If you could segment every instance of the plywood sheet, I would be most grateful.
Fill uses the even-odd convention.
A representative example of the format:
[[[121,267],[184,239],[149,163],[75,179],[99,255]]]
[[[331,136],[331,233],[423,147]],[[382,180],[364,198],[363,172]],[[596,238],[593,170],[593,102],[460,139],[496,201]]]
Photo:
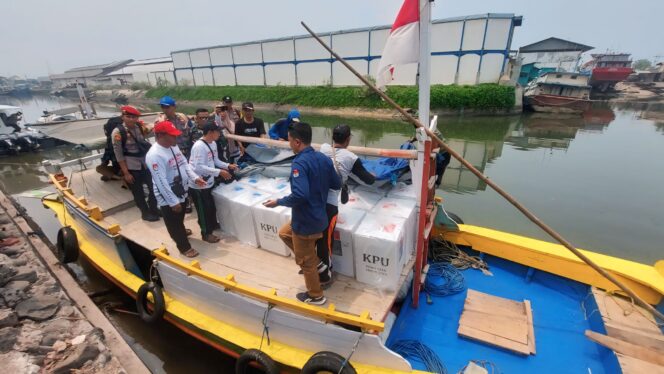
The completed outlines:
[[[527,355],[535,353],[535,346],[531,307],[529,301],[521,302],[498,297],[473,290],[468,290],[463,312],[459,322],[458,334],[468,338],[510,350],[517,353]]]

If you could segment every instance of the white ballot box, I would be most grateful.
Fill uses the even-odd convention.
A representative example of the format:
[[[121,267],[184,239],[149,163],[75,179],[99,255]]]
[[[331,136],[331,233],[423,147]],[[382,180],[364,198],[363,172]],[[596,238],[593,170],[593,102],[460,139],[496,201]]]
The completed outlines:
[[[290,220],[290,213],[291,209],[287,207],[279,206],[272,208],[268,208],[263,205],[263,200],[253,206],[253,214],[255,229],[260,247],[271,252],[284,256],[290,256],[291,251],[278,236],[278,232],[281,227]]]
[[[417,192],[414,184],[406,184],[402,182],[399,182],[388,191],[387,197],[407,199],[416,200],[420,193],[418,190]]]
[[[231,206],[231,202],[238,196],[254,190],[254,189],[238,182],[234,182],[229,184],[222,184],[215,188],[212,193],[216,205],[217,217],[222,231],[233,236],[237,237],[237,232],[234,225],[233,212]]]
[[[382,197],[381,195],[371,192],[361,191],[351,191],[349,195],[349,201],[345,204],[340,204],[347,208],[356,209],[367,211],[370,211],[375,205]]]
[[[338,273],[351,277],[355,277],[353,241],[353,233],[367,212],[360,210],[340,207],[335,228],[333,245],[332,250],[332,258],[333,270]]]
[[[404,239],[404,255],[402,259],[404,263],[410,260],[410,258],[414,252],[417,238],[416,231],[416,224],[417,220],[416,213],[416,204],[414,200],[401,199],[397,198],[382,198],[370,212],[380,216],[388,216],[404,218],[405,220],[403,229]]]
[[[270,189],[271,179],[265,177],[260,174],[255,174],[248,176],[244,177],[238,181],[238,183],[266,192],[270,192],[269,189]]]
[[[397,217],[386,217],[369,212],[355,231],[354,236],[355,267],[357,280],[381,289],[395,290],[401,274],[404,245],[404,235],[403,230],[405,219]]]
[[[237,239],[242,242],[258,248],[258,239],[254,224],[253,211],[253,207],[257,204],[265,201],[271,198],[271,194],[257,190],[253,190],[237,196],[229,202]]]

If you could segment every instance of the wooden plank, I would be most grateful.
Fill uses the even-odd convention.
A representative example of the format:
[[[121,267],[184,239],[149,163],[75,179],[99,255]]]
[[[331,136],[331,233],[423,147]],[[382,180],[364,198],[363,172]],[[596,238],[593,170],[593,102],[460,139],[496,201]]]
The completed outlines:
[[[592,288],[593,295],[598,306],[599,311],[605,323],[610,322],[616,325],[625,326],[643,331],[657,334],[661,334],[661,330],[657,326],[651,313],[622,297],[609,294],[596,288]]]
[[[473,328],[465,325],[460,325],[457,332],[460,335],[467,338],[503,348],[522,355],[530,355],[530,350],[527,344],[523,344],[507,339],[482,331]]]
[[[527,318],[528,334],[528,344],[531,354],[536,354],[536,348],[535,339],[534,326],[532,310],[531,304],[529,300],[524,300],[524,306]]]
[[[489,312],[481,312],[470,310],[464,310],[460,319],[459,324],[503,338],[523,344],[528,346],[528,328],[525,320],[514,320],[509,316],[499,315],[495,315]]]
[[[611,323],[605,323],[605,327],[608,335],[634,344],[646,347],[653,350],[658,351],[664,354],[664,335],[660,334],[655,334],[644,332],[640,330],[618,325]]]
[[[645,347],[630,343],[617,338],[594,332],[590,330],[586,330],[584,335],[595,342],[613,350],[618,353],[661,366],[664,366],[664,354],[657,351],[652,350]]]
[[[285,257],[241,243],[235,238],[223,233],[220,243],[211,244],[201,240],[195,214],[188,214],[184,224],[195,233],[190,238],[191,245],[201,253],[197,258],[203,270],[222,277],[233,274],[238,282],[262,290],[276,289],[278,295],[295,299],[296,294],[305,290],[303,276],[298,274],[299,268],[292,257]],[[329,302],[336,305],[337,310],[358,315],[367,310],[373,320],[382,320],[391,307],[397,292],[380,290],[339,274],[335,283],[324,292]],[[146,248],[154,249],[164,246],[173,249],[175,245],[170,238],[162,221],[154,222],[142,221],[138,209],[128,209],[106,217],[106,221],[120,224],[121,228],[120,234]],[[185,262],[191,262],[188,258],[182,256],[175,250],[171,250],[170,255]],[[404,269],[399,284],[404,282],[408,271]]]
[[[621,354],[617,354],[619,364],[621,368],[623,374],[664,374],[664,366],[656,365],[649,362]]]
[[[526,318],[522,302],[520,302],[495,296],[470,289],[468,289],[464,307],[466,309],[480,311],[490,311],[496,314],[509,316],[519,318],[518,316],[522,316],[524,322]]]

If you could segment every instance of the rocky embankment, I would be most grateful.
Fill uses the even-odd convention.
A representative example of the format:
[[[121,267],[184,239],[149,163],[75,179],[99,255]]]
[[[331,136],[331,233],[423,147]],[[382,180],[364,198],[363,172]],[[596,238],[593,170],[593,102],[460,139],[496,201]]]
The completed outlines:
[[[31,241],[20,229],[4,208],[0,206],[0,367],[4,373],[71,373],[75,368],[77,373],[122,373],[126,372],[118,359],[113,356],[106,344],[103,331],[90,323],[63,290],[61,286],[34,251]]]

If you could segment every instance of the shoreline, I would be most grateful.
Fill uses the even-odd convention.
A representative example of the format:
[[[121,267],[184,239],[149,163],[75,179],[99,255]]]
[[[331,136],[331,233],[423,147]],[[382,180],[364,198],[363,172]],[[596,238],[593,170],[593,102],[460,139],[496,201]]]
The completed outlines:
[[[0,231],[10,240],[18,242],[0,248],[0,294],[0,363],[8,372],[27,373],[51,372],[64,374],[76,369],[81,373],[150,373],[147,368],[125,341],[119,332],[79,285],[64,266],[60,264],[51,250],[52,246],[30,218],[23,215],[17,202],[0,191]]]

